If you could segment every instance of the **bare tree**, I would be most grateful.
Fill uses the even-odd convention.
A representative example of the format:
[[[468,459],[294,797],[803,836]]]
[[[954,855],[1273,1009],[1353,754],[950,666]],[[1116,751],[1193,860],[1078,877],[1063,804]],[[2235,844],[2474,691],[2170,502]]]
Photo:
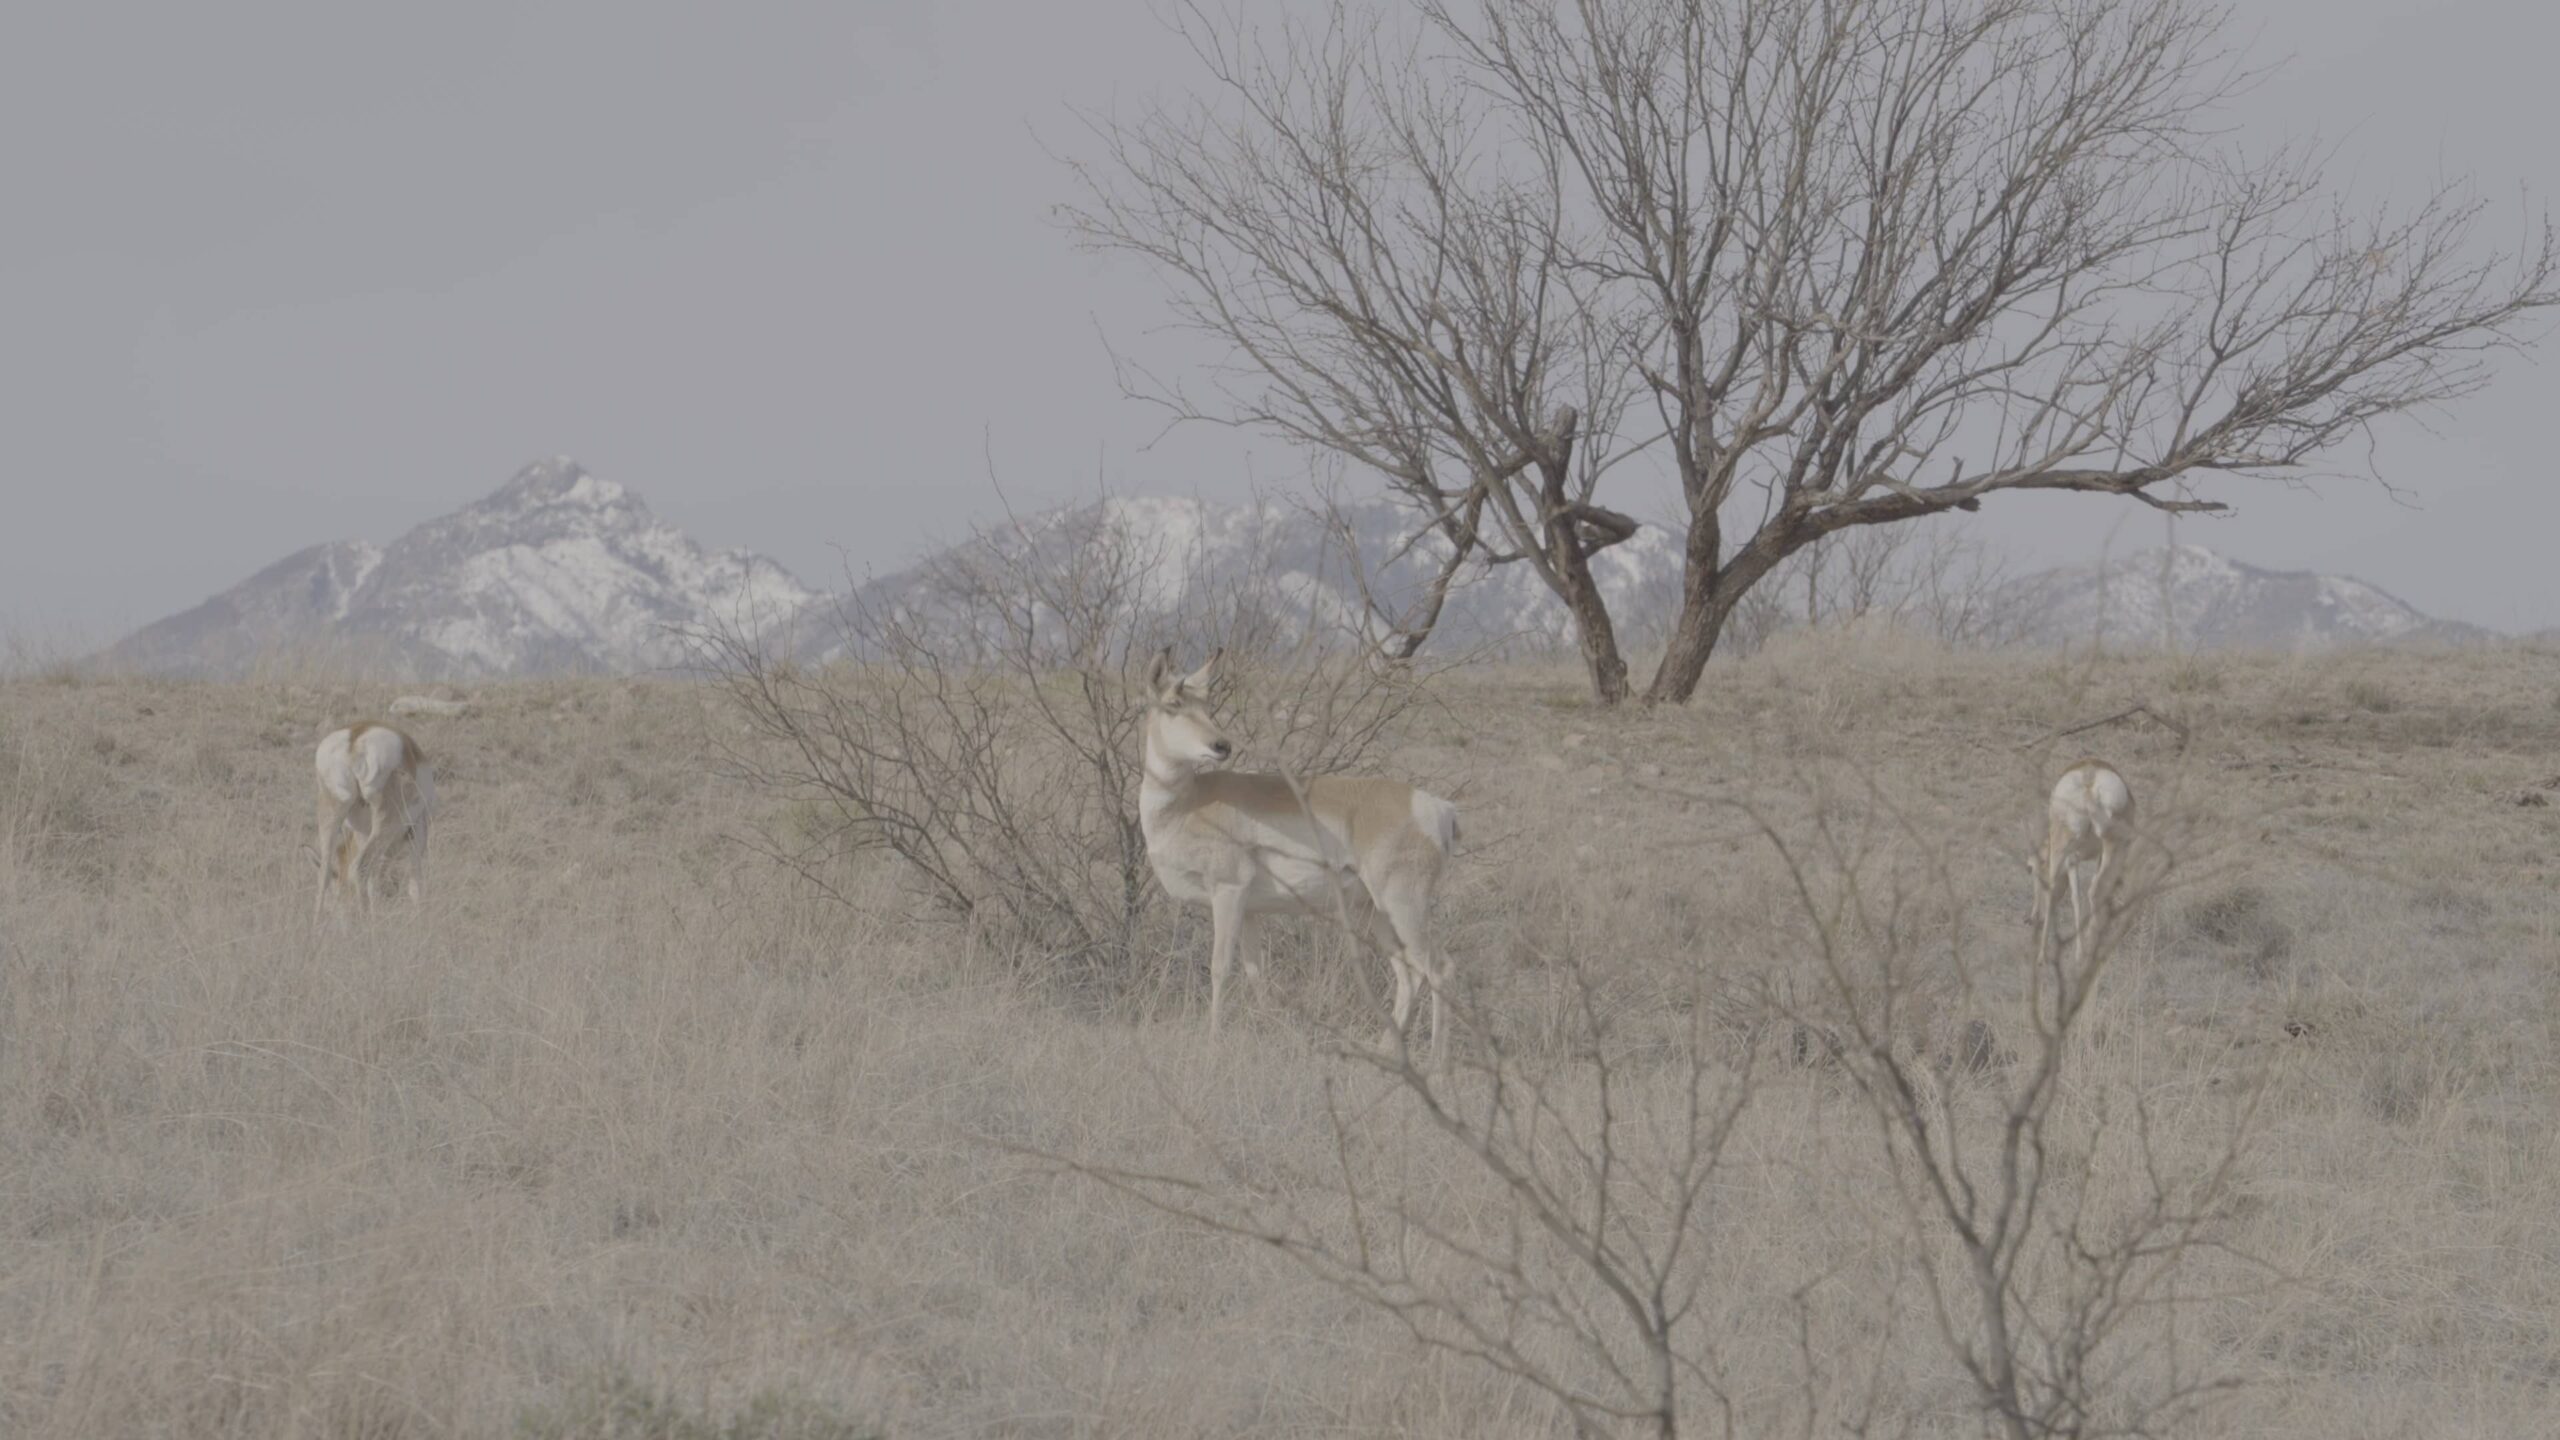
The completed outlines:
[[[1382,0],[1268,28],[1182,3],[1172,15],[1211,83],[1193,100],[1089,118],[1099,146],[1064,217],[1088,245],[1140,255],[1166,278],[1180,323],[1217,343],[1227,363],[1192,384],[1124,366],[1124,383],[1176,417],[1260,427],[1355,460],[1485,564],[1528,563],[1568,605],[1600,700],[1626,695],[1625,665],[1589,559],[1637,528],[1595,495],[1623,460],[1658,456],[1683,496],[1687,529],[1680,610],[1646,697],[1685,701],[1737,606],[1787,558],[1830,534],[1977,506],[1995,491],[2043,489],[2130,497],[2167,511],[2225,509],[2193,487],[2221,476],[2304,476],[2382,417],[2463,397],[2555,297],[2553,232],[2538,221],[2510,257],[2476,244],[2482,204],[2449,188],[2398,214],[2349,209],[2307,153],[2238,154],[2215,133],[2219,108],[2246,79],[2224,41],[2227,12],[2205,0],[1579,0]]]
[[[1207,395],[1127,367],[1123,381],[1186,419],[1215,417],[1266,428],[1347,457],[1382,478],[1463,557],[1530,565],[1571,610],[1596,692],[1613,700],[1627,694],[1627,672],[1589,560],[1635,533],[1635,521],[1593,502],[1597,482],[1625,452],[1617,445],[1632,378],[1612,355],[1622,342],[1590,300],[1567,244],[1561,154],[1485,133],[1470,80],[1342,15],[1323,35],[1288,29],[1271,45],[1186,10],[1184,34],[1232,107],[1155,111],[1128,123],[1096,122],[1108,158],[1080,171],[1088,197],[1067,216],[1093,244],[1137,252],[1173,279],[1182,320],[1227,342],[1240,364],[1205,381]]]

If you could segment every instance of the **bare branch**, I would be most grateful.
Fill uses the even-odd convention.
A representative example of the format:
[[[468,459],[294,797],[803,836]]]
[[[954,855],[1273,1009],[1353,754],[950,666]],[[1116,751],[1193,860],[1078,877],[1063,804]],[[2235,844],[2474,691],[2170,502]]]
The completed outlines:
[[[1956,0],[1915,10],[1866,0],[1598,0],[1561,8],[1538,0],[1345,0],[1315,24],[1176,12],[1210,85],[1196,101],[1088,119],[1097,154],[1074,168],[1084,197],[1062,214],[1086,244],[1140,257],[1168,281],[1179,324],[1214,340],[1228,359],[1199,392],[1126,368],[1123,379],[1177,417],[1262,428],[1358,463],[1425,517],[1479,504],[1494,560],[1528,564],[1570,610],[1599,699],[1627,693],[1614,623],[1590,578],[1589,557],[1633,531],[1596,491],[1633,456],[1665,464],[1687,511],[1681,608],[1647,697],[1686,699],[1736,607],[1792,554],[1839,531],[1973,509],[1999,491],[2057,490],[2127,498],[2169,513],[2222,510],[2235,477],[2301,478],[2389,417],[2462,399],[2560,297],[2547,222],[2505,256],[2476,244],[2486,212],[2467,192],[2448,188],[2399,213],[2370,213],[2332,197],[2310,152],[2241,155],[2218,134],[2223,103],[2244,84],[2213,0]]]

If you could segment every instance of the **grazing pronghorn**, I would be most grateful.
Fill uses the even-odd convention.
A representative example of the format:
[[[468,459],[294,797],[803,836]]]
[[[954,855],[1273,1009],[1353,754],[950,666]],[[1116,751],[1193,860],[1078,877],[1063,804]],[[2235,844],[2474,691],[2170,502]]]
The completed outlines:
[[[434,805],[433,770],[419,745],[399,729],[362,720],[323,738],[314,757],[318,784],[316,857],[321,871],[314,918],[320,916],[332,881],[343,881],[368,909],[373,896],[360,871],[365,858],[388,834],[405,839],[409,865],[408,895],[419,900],[425,870],[429,822]]]
[[[2039,853],[2027,862],[2035,878],[2036,898],[2028,920],[2038,927],[2039,972],[2043,963],[2042,949],[2050,932],[2056,888],[2069,885],[2073,912],[2073,942],[2075,967],[2084,962],[2087,919],[2079,873],[2081,862],[2094,860],[2097,867],[2086,888],[2092,909],[2117,849],[2130,835],[2135,805],[2129,785],[2115,768],[2095,759],[2082,759],[2064,771],[2049,794],[2047,834]]]
[[[1446,1047],[1443,978],[1428,932],[1429,911],[1442,868],[1458,839],[1458,813],[1451,803],[1403,783],[1382,778],[1325,776],[1299,781],[1277,774],[1225,770],[1238,751],[1211,716],[1206,691],[1221,657],[1217,653],[1187,678],[1174,673],[1170,647],[1156,656],[1147,679],[1153,696],[1145,722],[1140,814],[1149,860],[1163,888],[1179,900],[1208,903],[1213,921],[1209,1030],[1214,1043],[1227,976],[1240,951],[1257,971],[1256,917],[1282,910],[1349,919],[1387,953],[1395,978],[1392,1046],[1410,1020],[1417,983],[1430,985],[1434,1061]]]

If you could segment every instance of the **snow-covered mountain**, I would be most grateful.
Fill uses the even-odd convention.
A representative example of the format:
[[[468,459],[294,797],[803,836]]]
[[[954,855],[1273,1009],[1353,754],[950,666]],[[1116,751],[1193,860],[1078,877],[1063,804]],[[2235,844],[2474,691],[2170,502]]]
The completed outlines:
[[[382,545],[345,540],[296,553],[199,606],[141,629],[100,657],[110,668],[216,678],[242,675],[275,654],[315,657],[428,678],[637,671],[682,663],[678,628],[750,622],[810,659],[845,653],[836,607],[771,561],[741,550],[712,551],[653,517],[637,496],[561,457],[530,465],[492,495]],[[854,608],[958,628],[1013,623],[970,598],[993,589],[1018,601],[1024,576],[1085,575],[1051,598],[1091,604],[1095,574],[1117,568],[1112,599],[1149,616],[1141,628],[1228,634],[1249,621],[1275,637],[1358,631],[1365,612],[1355,553],[1373,599],[1392,610],[1419,594],[1449,550],[1436,531],[1412,542],[1412,512],[1382,497],[1351,502],[1335,512],[1348,537],[1305,508],[1282,503],[1224,504],[1172,497],[1116,497],[1042,512],[983,532],[857,587]],[[2425,616],[2377,587],[2351,578],[2260,570],[2192,545],[2034,573],[2000,587],[1988,602],[2016,620],[1994,628],[2039,644],[2294,650],[2360,643],[2468,643],[2490,632]],[[1434,651],[1531,651],[1571,645],[1568,615],[1525,562],[1464,570],[1435,631]],[[1626,647],[1658,644],[1676,608],[1682,556],[1678,533],[1649,524],[1593,561]]]
[[[2103,562],[2057,568],[2021,578],[2007,587],[2000,603],[2016,609],[2028,637],[2039,643],[2099,643],[2113,648],[2238,649],[2290,652],[2359,644],[2468,644],[2495,638],[2481,627],[2429,617],[2374,584],[2348,577],[2259,569],[2193,544],[2117,555]]]
[[[1977,631],[2039,645],[2102,643],[2112,648],[2303,650],[2355,644],[2470,644],[2493,637],[2480,627],[2432,619],[2374,585],[2352,578],[2260,569],[2189,544],[2035,572],[1996,586],[1981,604],[2000,618]],[[1289,623],[1337,630],[1356,625],[1361,603],[1342,548],[1313,516],[1289,506],[1214,505],[1195,500],[1147,497],[1114,499],[1035,516],[1015,528],[956,546],[865,587],[862,598],[929,610],[936,604],[937,575],[1056,573],[1068,555],[1116,553],[1141,557],[1150,575],[1135,602],[1162,612],[1230,606],[1245,593]],[[1568,614],[1528,565],[1517,563],[1463,571],[1435,634],[1434,648],[1533,651],[1572,644]],[[1683,537],[1649,524],[1593,560],[1623,644],[1632,651],[1660,643],[1677,613]],[[1420,592],[1449,550],[1436,531],[1405,550],[1414,523],[1409,509],[1374,497],[1339,510],[1372,574],[1370,591],[1390,608]],[[1894,572],[1876,601],[1890,612],[1910,601],[1906,621],[1927,629],[1927,598],[1912,575]],[[1802,571],[1784,570],[1763,583],[1788,601],[1771,623],[1789,624]]]
[[[1421,597],[1452,549],[1436,530],[1413,541],[1414,513],[1382,496],[1346,503],[1333,512],[1342,529],[1305,507],[1276,503],[1223,504],[1182,497],[1123,496],[1041,512],[938,550],[912,566],[865,582],[855,596],[864,606],[960,629],[985,622],[970,597],[990,579],[1016,586],[1026,574],[1057,578],[1081,567],[1086,598],[1094,585],[1117,585],[1124,603],[1175,632],[1185,617],[1240,624],[1242,609],[1284,641],[1313,631],[1346,637],[1363,630],[1364,603],[1353,565],[1368,576],[1368,597],[1393,612]],[[1435,647],[1481,651],[1534,651],[1572,642],[1568,614],[1527,564],[1467,567],[1454,584],[1435,631]],[[1592,561],[1613,613],[1640,627],[1645,616],[1668,616],[1679,593],[1679,537],[1648,525]],[[819,628],[813,659],[843,653]]]
[[[424,678],[637,671],[678,663],[683,650],[669,628],[794,614],[819,598],[776,563],[742,550],[711,550],[653,517],[638,496],[560,456],[529,465],[487,498],[417,527],[387,545],[345,540],[299,551],[191,610],[161,620],[120,641],[100,658],[110,668],[209,678],[235,677],[276,655],[324,656]]]

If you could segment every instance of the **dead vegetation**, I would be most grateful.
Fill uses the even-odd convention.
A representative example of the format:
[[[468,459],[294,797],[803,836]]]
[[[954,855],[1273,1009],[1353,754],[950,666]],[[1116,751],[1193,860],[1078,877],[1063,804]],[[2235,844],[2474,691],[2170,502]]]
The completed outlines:
[[[1539,1434],[1647,1429],[1660,1406],[1641,1362],[1668,1359],[1682,1434],[1865,1433],[2527,1434],[2546,1423],[2560,1316],[2553,811],[2503,803],[2552,771],[2560,661],[2521,650],[2315,663],[2230,656],[2070,664],[1821,631],[1781,634],[1683,710],[1600,712],[1563,665],[1450,675],[1378,734],[1370,767],[1428,780],[1467,809],[1469,834],[1440,913],[1475,1011],[1438,1118],[1395,1069],[1334,1054],[1332,1032],[1372,1035],[1382,975],[1321,934],[1277,949],[1211,1063],[1198,1046],[1202,933],[1151,909],[1115,990],[1022,959],[1026,938],[923,918],[894,856],[839,856],[831,901],[734,842],[790,824],[796,802],[714,774],[712,748],[763,744],[712,687],[607,681],[487,687],[466,714],[416,721],[442,771],[437,890],[422,908],[312,932],[299,843],[315,736],[393,693],[300,680],[224,687],[31,678],[0,690],[0,1351],[0,1430],[26,1436]],[[2103,972],[2049,1036],[2022,1025],[2025,873],[2061,731],[2142,703],[2186,732],[2137,714],[2065,742],[2106,755],[2174,825],[2174,870],[2125,872]],[[1194,1199],[1262,1229],[1220,1234],[1020,1157],[1030,1151],[1212,1186]],[[2050,1203],[1996,1224],[2014,1129]],[[1318,1242],[1354,1267],[1329,1280],[1264,1232]],[[1601,1268],[1567,1243],[1605,1198]]]

